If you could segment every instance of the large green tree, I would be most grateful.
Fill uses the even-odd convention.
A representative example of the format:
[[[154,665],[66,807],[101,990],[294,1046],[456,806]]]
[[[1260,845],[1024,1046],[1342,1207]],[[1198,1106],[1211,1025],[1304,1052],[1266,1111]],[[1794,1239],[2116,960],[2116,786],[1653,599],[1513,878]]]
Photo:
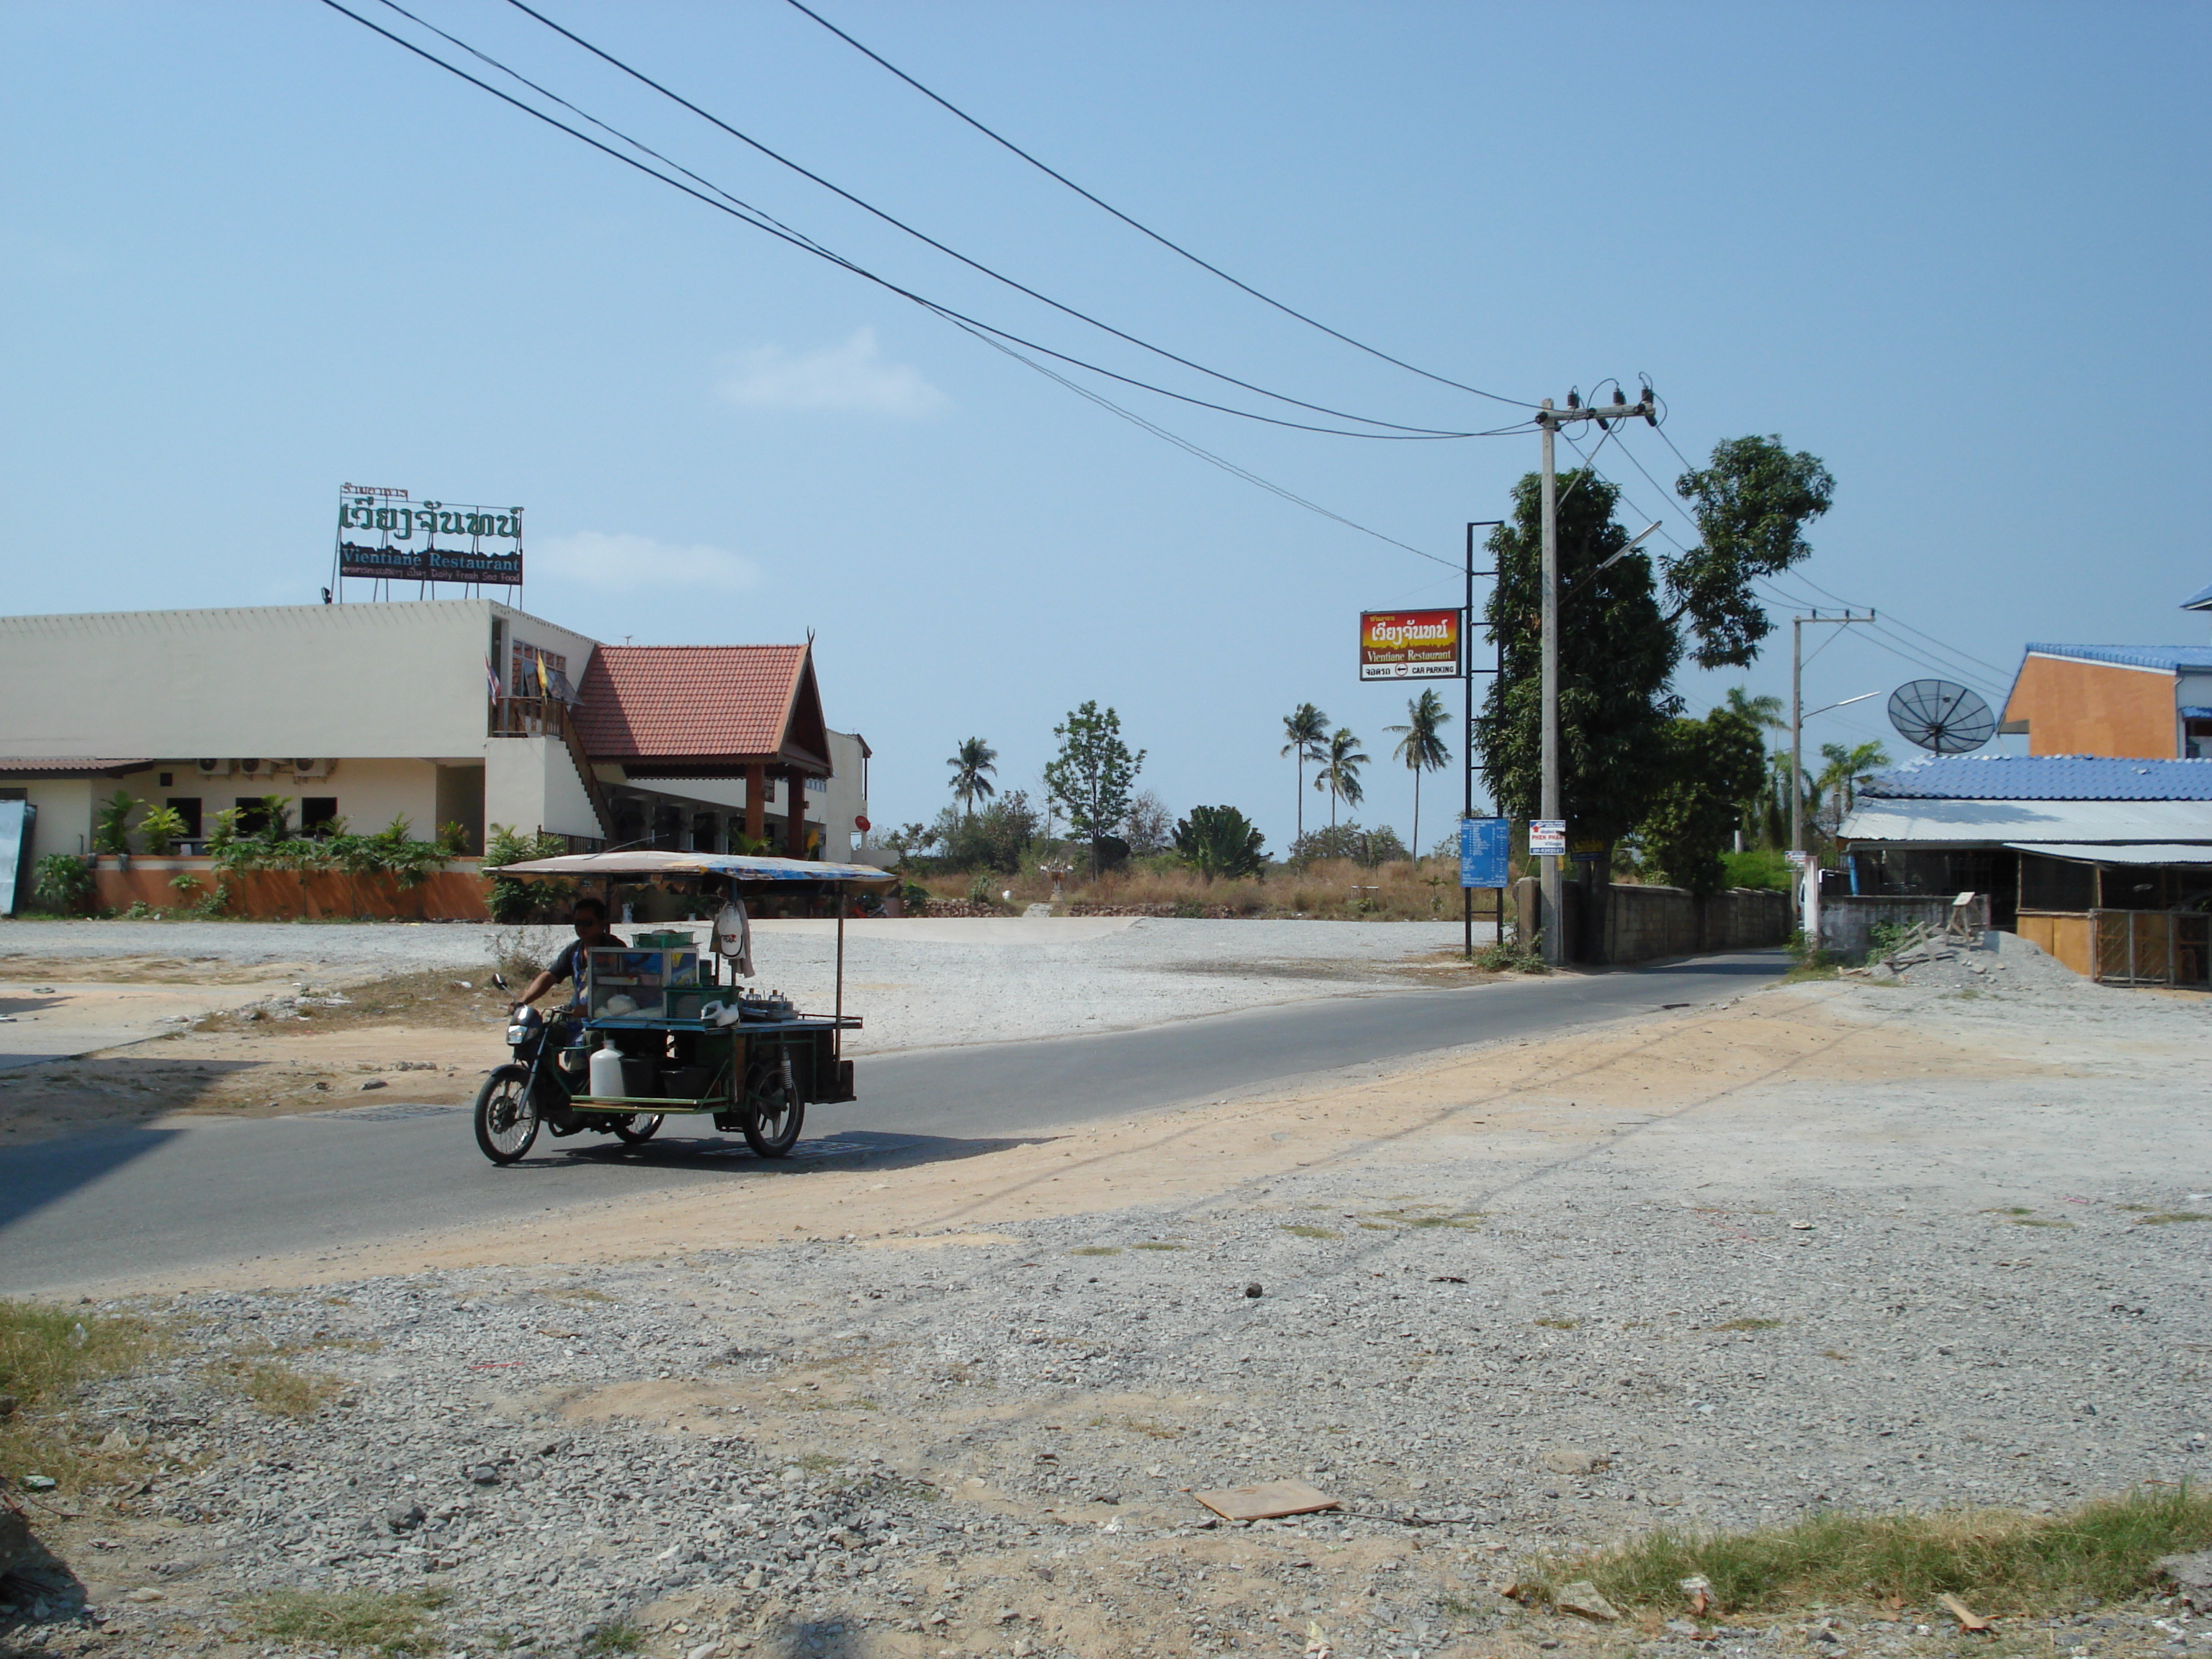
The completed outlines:
[[[1062,744],[1057,756],[1044,768],[1044,779],[1051,797],[1066,812],[1073,832],[1092,845],[1094,874],[1099,863],[1102,842],[1121,824],[1130,806],[1133,786],[1147,751],[1131,751],[1121,738],[1118,713],[1110,707],[1102,711],[1094,699],[1085,702],[1053,731]]]
[[[963,741],[955,756],[945,762],[953,775],[948,787],[962,802],[963,817],[972,814],[974,800],[979,796],[988,797],[996,792],[990,775],[996,771],[997,751],[980,738],[972,737]]]
[[[1174,842],[1178,854],[1200,872],[1209,884],[1217,877],[1237,877],[1257,873],[1262,867],[1264,836],[1232,806],[1194,806],[1188,817],[1176,823]]]
[[[1568,471],[1559,477],[1560,804],[1576,838],[1611,843],[1641,822],[1649,802],[1672,777],[1668,730],[1681,708],[1671,678],[1685,656],[1701,668],[1749,665],[1772,625],[1753,591],[1753,580],[1793,566],[1810,553],[1802,530],[1829,507],[1834,481],[1816,457],[1788,451],[1778,438],[1751,436],[1717,444],[1707,466],[1685,471],[1675,485],[1700,530],[1698,545],[1683,554],[1613,560],[1630,539],[1613,518],[1620,491],[1595,471]],[[1489,538],[1498,574],[1486,619],[1503,643],[1505,672],[1493,684],[1476,726],[1486,776],[1506,814],[1534,817],[1540,795],[1540,479],[1531,473],[1515,486],[1512,517]]]
[[[1660,769],[1663,776],[1636,831],[1646,859],[1662,871],[1668,882],[1703,896],[1718,890],[1726,872],[1721,858],[1741,820],[1743,802],[1759,791],[1766,769],[1764,736],[1756,721],[1723,706],[1700,720],[1676,719],[1668,722],[1661,739]]]

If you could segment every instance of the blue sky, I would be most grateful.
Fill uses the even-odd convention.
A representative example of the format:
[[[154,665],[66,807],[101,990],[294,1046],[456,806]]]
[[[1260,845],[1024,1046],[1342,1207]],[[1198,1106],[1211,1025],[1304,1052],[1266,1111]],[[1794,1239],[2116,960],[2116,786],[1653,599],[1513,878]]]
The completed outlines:
[[[1168,804],[1235,803],[1283,844],[1294,803],[1279,716],[1310,698],[1384,754],[1406,693],[1355,681],[1358,610],[1456,602],[1456,573],[1287,504],[1091,406],[905,301],[698,206],[495,103],[312,0],[166,7],[17,2],[0,13],[1,546],[12,611],[310,601],[326,576],[335,494],[349,480],[529,510],[532,610],[607,638],[666,642],[790,639],[814,628],[830,718],[873,744],[878,822],[926,817],[945,801],[944,758],[972,733],[1000,749],[1003,787],[1034,786],[1056,719],[1085,697],[1115,705]],[[1667,435],[1694,459],[1723,436],[1771,432],[1826,460],[1838,489],[1796,595],[1869,605],[1940,641],[1998,693],[2027,639],[2198,643],[2203,625],[2174,606],[2212,575],[2192,489],[2207,452],[2205,71],[2212,17],[2202,6],[1951,6],[900,5],[824,0],[824,15],[1091,190],[1258,287],[1420,366],[1521,399],[1648,373],[1671,408]],[[1512,414],[1362,356],[1185,265],[956,122],[779,0],[620,7],[562,0],[553,15],[816,171],[1026,283],[1207,365],[1305,399],[1410,423],[1487,427]],[[580,53],[500,0],[418,0],[414,9],[858,262],[997,325],[1200,397],[1224,389],[1048,311],[879,224]],[[1138,412],[1291,490],[1455,566],[1464,520],[1498,516],[1534,439],[1385,444],[1292,433],[1118,391]],[[1889,687],[1956,660],[1900,629],[1838,631],[1806,676],[1812,703]],[[1680,466],[1652,434],[1599,463],[1650,514]],[[1734,681],[1787,691],[1787,627],[1750,673],[1684,684],[1698,708]],[[1364,818],[1407,825],[1405,774],[1376,765]],[[1886,736],[1878,699],[1821,718],[1813,739]],[[1424,840],[1456,788],[1425,790]]]

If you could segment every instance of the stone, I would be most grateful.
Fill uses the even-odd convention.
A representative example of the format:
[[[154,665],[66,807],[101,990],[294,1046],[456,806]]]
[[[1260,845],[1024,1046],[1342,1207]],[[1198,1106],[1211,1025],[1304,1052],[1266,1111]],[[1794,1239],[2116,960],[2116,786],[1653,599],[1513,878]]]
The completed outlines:
[[[2212,1612],[2212,1550],[2160,1557],[2154,1564],[2159,1571],[2172,1580],[2182,1600],[2196,1612]]]
[[[385,1522],[394,1533],[404,1533],[419,1526],[427,1518],[426,1512],[419,1504],[406,1502],[395,1502],[386,1507],[384,1512]]]
[[[134,1447],[128,1431],[118,1426],[108,1433],[99,1443],[98,1449],[102,1455],[115,1455],[129,1453]]]
[[[477,1486],[489,1486],[498,1485],[501,1478],[497,1468],[490,1464],[478,1464],[468,1468],[468,1478]]]
[[[150,1587],[144,1587],[127,1592],[123,1599],[136,1603],[153,1603],[166,1600],[165,1592]]]
[[[1260,1298],[1263,1294],[1263,1287],[1259,1282],[1250,1282],[1244,1286],[1243,1295],[1248,1298]]]
[[[1570,1475],[1584,1475],[1604,1470],[1610,1466],[1607,1459],[1585,1449],[1571,1446],[1557,1448],[1543,1455],[1541,1462],[1547,1469],[1558,1474]]]
[[[1598,1622],[1618,1622],[1623,1615],[1596,1589],[1590,1581],[1578,1580],[1565,1585],[1553,1596],[1553,1605],[1559,1611]]]
[[[372,1078],[360,1082],[357,1086],[358,1091],[365,1091],[385,1089],[387,1085],[382,1079]]]

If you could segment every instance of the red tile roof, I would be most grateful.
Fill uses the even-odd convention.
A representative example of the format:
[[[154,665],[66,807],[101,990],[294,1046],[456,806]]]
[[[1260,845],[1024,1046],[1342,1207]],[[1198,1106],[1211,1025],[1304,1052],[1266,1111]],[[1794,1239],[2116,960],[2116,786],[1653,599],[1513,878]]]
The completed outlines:
[[[828,763],[808,647],[804,645],[596,647],[584,672],[574,718],[586,751],[594,759],[704,764],[812,760]]]

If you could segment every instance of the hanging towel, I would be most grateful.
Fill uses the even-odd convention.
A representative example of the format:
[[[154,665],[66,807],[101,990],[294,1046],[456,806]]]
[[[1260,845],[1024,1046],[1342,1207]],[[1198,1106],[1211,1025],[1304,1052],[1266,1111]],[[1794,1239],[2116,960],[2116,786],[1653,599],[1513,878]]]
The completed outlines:
[[[718,914],[714,927],[714,946],[717,952],[732,962],[738,975],[747,979],[756,975],[750,952],[750,921],[742,903],[733,899]]]

